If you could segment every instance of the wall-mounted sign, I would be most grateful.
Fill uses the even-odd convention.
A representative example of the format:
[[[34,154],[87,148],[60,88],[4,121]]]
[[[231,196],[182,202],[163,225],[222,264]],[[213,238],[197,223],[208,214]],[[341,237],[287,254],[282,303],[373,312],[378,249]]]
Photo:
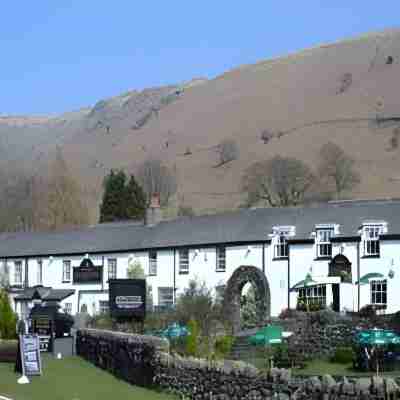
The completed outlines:
[[[145,317],[146,305],[146,281],[143,279],[111,279],[109,282],[109,305],[111,316],[117,318],[134,318],[142,321]]]
[[[95,266],[90,259],[86,258],[82,262],[79,267],[73,267],[73,283],[101,283],[103,279],[103,266]]]

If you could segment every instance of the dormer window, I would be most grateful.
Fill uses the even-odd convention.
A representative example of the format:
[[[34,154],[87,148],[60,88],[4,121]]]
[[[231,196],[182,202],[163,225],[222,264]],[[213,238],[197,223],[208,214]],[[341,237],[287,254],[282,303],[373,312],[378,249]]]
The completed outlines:
[[[363,252],[364,256],[368,257],[369,256],[377,257],[380,255],[380,251],[379,236],[383,233],[385,228],[383,223],[364,224],[362,228]]]
[[[274,254],[274,258],[277,259],[288,258],[288,245],[287,241],[289,237],[295,235],[295,227],[289,226],[283,227],[274,227],[273,230]]]
[[[326,226],[322,227],[317,227],[316,232],[317,259],[318,258],[332,257],[332,249],[331,238],[334,234],[334,227],[332,226]]]

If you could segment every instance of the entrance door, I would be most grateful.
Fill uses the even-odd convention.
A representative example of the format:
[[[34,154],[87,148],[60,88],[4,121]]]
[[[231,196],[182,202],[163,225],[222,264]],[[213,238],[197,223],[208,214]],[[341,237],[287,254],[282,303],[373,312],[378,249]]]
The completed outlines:
[[[333,303],[333,311],[338,312],[340,311],[340,285],[338,284],[332,284]]]

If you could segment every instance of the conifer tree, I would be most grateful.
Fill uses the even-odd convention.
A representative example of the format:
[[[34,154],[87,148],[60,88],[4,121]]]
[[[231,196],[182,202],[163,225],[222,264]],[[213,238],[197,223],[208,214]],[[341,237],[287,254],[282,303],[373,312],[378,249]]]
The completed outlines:
[[[131,174],[129,182],[126,188],[127,214],[129,219],[139,219],[144,218],[146,207],[146,197],[144,192],[141,186],[137,182],[134,176]]]
[[[101,207],[100,205],[100,222],[107,222],[124,220],[129,219],[136,219],[143,218],[144,216],[146,205],[146,198],[142,189],[136,181],[133,175],[130,176],[129,182],[127,182],[127,177],[124,171],[122,170],[115,171],[111,170],[109,175],[106,176],[103,183],[104,191]]]
[[[101,206],[100,207],[100,222],[109,222],[119,220],[123,220],[127,218],[126,211],[126,201],[125,188],[126,176],[124,171],[122,170],[117,171],[111,170],[109,175],[105,177],[103,184],[104,192]]]
[[[5,290],[1,290],[0,293],[0,339],[12,339],[16,337],[16,323],[17,319],[15,314],[12,309],[10,304],[8,295]]]

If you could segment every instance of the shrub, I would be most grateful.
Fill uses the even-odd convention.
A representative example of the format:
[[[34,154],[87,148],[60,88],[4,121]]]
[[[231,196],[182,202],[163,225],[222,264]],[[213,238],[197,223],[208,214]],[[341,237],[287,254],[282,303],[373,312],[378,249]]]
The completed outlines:
[[[332,362],[342,364],[348,364],[352,362],[354,357],[354,353],[351,347],[338,347],[335,352],[332,358],[331,359]]]
[[[374,306],[372,305],[366,305],[359,310],[359,316],[362,318],[374,318],[376,315],[376,310]]]
[[[191,319],[188,324],[189,335],[187,336],[186,343],[186,351],[187,355],[192,356],[196,356],[198,352],[198,346],[199,330],[197,322],[193,319]]]
[[[13,340],[8,340],[6,341],[0,341],[0,362],[15,362],[17,355],[17,341]]]
[[[316,323],[322,326],[331,325],[335,323],[336,321],[336,316],[335,312],[329,309],[324,309],[317,312],[312,315],[312,323]]]
[[[283,309],[279,315],[279,319],[283,319],[294,318],[296,315],[296,310],[292,309]]]
[[[234,337],[232,336],[227,335],[225,336],[218,336],[215,342],[215,351],[217,356],[223,358],[225,358],[230,352],[232,348],[232,346],[234,342]]]
[[[1,290],[0,293],[0,338],[5,339],[14,339],[16,336],[16,328],[17,316],[13,311],[10,304],[8,294],[5,290]]]

